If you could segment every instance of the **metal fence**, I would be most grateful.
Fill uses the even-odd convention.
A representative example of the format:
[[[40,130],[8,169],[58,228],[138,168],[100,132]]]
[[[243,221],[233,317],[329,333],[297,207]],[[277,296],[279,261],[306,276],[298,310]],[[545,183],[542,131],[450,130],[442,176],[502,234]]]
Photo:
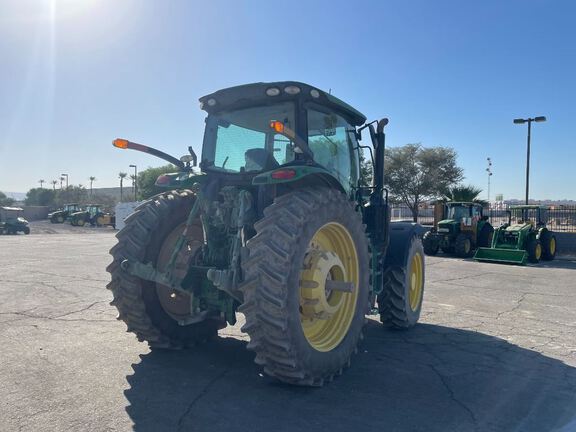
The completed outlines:
[[[559,232],[569,232],[576,233],[576,205],[556,205],[552,206],[547,206],[548,210],[548,218],[547,225],[551,230]],[[506,213],[510,206],[507,204],[490,207],[488,211],[485,210],[485,214],[490,216],[491,225],[497,227],[508,221],[508,214]],[[412,213],[406,206],[393,206],[391,209],[392,220],[412,220]],[[423,225],[432,225],[434,221],[434,212],[433,207],[429,206],[419,210],[418,222]]]

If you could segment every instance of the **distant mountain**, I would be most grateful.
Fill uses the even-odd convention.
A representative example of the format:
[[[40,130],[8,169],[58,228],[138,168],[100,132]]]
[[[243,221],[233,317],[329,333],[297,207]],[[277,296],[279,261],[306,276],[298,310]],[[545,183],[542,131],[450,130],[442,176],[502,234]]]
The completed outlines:
[[[21,201],[25,199],[26,197],[26,193],[15,192],[11,192],[3,191],[3,192],[6,196],[14,199],[18,201]]]

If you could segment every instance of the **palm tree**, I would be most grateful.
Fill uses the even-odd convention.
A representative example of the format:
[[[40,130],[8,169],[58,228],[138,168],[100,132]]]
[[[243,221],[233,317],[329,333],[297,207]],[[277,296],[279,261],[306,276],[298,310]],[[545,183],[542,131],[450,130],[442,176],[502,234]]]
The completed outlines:
[[[40,179],[38,182],[40,183],[40,187],[42,190],[43,186],[43,183],[45,183],[45,180],[44,179]]]
[[[123,199],[123,180],[127,177],[127,173],[123,172],[121,172],[119,173],[120,185],[120,200],[122,203]]]
[[[447,201],[470,202],[481,204],[483,206],[488,206],[488,202],[484,200],[478,199],[478,197],[483,190],[472,185],[458,185],[450,188],[447,191],[444,195],[444,200]]]
[[[93,183],[96,179],[96,177],[92,176],[89,177],[90,185],[90,196],[92,196],[93,192]]]
[[[52,180],[51,182],[53,186],[53,190],[55,191],[56,186],[58,182],[57,180]]]

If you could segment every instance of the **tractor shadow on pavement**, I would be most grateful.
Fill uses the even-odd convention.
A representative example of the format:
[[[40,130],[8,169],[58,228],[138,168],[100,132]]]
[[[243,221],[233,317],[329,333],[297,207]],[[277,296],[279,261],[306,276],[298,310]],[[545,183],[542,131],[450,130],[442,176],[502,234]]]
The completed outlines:
[[[340,377],[322,388],[304,388],[282,385],[261,375],[243,341],[232,338],[223,338],[195,350],[175,352],[156,351],[141,356],[141,361],[133,366],[134,374],[127,377],[129,388],[124,392],[128,402],[126,410],[133,422],[135,431],[316,431],[420,431],[424,432],[509,431],[551,431],[568,432],[576,430],[576,368],[533,351],[521,348],[498,338],[480,333],[435,325],[422,324],[407,332],[389,331],[371,320],[366,328],[366,337],[350,368]]]

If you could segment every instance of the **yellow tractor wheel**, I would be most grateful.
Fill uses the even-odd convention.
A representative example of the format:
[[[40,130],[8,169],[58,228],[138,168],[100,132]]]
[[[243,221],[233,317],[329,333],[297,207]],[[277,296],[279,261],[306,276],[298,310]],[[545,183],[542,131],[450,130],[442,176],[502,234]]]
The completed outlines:
[[[424,261],[424,252],[421,240],[414,235],[404,261],[403,265],[395,265],[387,267],[384,272],[384,280],[383,289],[378,298],[378,303],[381,321],[385,324],[398,329],[405,329],[414,326],[419,319],[422,306],[425,280]]]
[[[257,234],[248,241],[249,257],[243,262],[244,282],[240,287],[245,301],[239,310],[245,314],[246,322],[242,329],[249,334],[251,339],[248,348],[256,353],[256,363],[262,366],[265,373],[282,381],[302,385],[319,385],[339,374],[348,364],[360,339],[369,303],[369,261],[368,244],[361,218],[345,195],[338,191],[324,188],[308,188],[289,193],[277,198],[264,212],[264,218],[255,225]]]

